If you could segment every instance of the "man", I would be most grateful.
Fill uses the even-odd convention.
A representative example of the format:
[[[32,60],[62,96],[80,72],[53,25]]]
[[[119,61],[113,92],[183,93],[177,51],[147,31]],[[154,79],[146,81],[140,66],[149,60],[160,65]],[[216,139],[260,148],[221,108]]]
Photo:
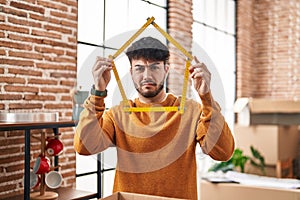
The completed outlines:
[[[104,98],[107,94],[106,88],[111,78],[112,60],[98,57],[92,71],[95,83],[91,91],[91,95],[85,102],[85,108],[82,112],[76,130],[74,141],[75,150],[80,154],[85,155],[96,154],[111,146],[116,146],[118,160],[115,177],[114,188],[113,192],[121,191],[196,200],[197,196],[196,160],[195,153],[196,144],[199,143],[203,152],[209,155],[216,160],[224,161],[230,158],[234,149],[234,140],[230,130],[221,113],[218,104],[214,101],[210,91],[211,74],[205,65],[195,58],[196,64],[190,67],[190,76],[194,82],[194,86],[200,97],[202,104],[190,99],[186,100],[184,113],[174,112],[125,112],[123,103],[113,107],[105,112]],[[145,37],[133,43],[126,52],[131,65],[130,72],[139,97],[129,102],[131,107],[172,106],[180,106],[181,97],[166,93],[163,88],[169,68],[168,64],[169,54],[168,48],[158,40],[151,37]]]

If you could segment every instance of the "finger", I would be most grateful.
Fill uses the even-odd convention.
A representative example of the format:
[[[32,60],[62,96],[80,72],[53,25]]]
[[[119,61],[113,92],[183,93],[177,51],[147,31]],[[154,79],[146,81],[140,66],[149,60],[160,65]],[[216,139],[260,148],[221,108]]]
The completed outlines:
[[[196,56],[194,56],[194,59],[196,63],[200,63],[200,62]]]
[[[191,78],[196,79],[194,78],[198,77],[198,75],[202,73],[202,70],[199,68],[194,68],[192,73],[191,74]]]

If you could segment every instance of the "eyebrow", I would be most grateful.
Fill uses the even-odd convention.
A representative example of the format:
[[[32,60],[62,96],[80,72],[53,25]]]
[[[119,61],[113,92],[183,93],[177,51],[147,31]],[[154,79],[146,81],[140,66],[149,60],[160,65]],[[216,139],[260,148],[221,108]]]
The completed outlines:
[[[156,63],[153,63],[147,66],[150,67],[156,65],[157,65],[161,64],[158,62],[154,62]],[[137,64],[133,66],[136,67],[144,67],[148,65]]]

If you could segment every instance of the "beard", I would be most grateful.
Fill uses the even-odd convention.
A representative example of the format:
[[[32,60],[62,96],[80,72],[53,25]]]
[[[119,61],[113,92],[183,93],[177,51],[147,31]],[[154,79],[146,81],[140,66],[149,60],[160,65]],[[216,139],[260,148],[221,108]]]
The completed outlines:
[[[158,88],[156,90],[152,91],[143,91],[141,87],[140,87],[136,84],[134,84],[136,89],[140,95],[141,94],[143,97],[147,98],[151,98],[156,96],[163,90],[164,86],[164,81],[162,81],[162,82],[158,84]],[[157,86],[157,84],[152,82],[150,83],[154,86]],[[143,82],[140,84],[143,85]]]

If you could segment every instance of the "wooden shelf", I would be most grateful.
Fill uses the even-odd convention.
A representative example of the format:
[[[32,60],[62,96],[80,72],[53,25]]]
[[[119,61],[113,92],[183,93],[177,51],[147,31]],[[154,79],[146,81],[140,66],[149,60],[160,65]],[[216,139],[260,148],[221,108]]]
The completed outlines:
[[[75,200],[90,199],[94,198],[97,199],[97,193],[88,192],[88,191],[77,190],[72,188],[62,187],[61,188],[53,190],[46,190],[49,191],[54,191],[58,193],[58,197],[57,200]],[[10,197],[2,199],[3,200],[18,200],[23,199],[24,195],[22,193],[21,195],[15,196]]]

